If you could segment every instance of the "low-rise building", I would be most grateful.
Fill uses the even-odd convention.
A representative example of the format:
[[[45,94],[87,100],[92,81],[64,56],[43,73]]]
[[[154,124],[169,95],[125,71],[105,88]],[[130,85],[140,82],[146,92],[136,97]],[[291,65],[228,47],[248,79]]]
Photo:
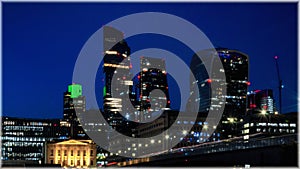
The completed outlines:
[[[96,144],[91,140],[75,140],[71,139],[71,140],[56,142],[49,142],[46,147],[46,163],[49,164],[59,164],[63,167],[77,167],[81,168],[94,167],[96,166],[96,150],[97,152]]]

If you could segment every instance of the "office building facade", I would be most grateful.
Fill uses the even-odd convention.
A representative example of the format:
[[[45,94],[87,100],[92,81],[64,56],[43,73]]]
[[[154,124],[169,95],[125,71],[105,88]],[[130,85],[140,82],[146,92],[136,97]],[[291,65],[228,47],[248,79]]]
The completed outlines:
[[[269,114],[278,114],[278,111],[276,110],[275,101],[273,95],[273,90],[269,89],[264,89],[266,90],[258,90],[250,91],[247,97],[247,103],[248,101],[247,108],[247,113],[250,114],[264,113]]]
[[[245,116],[241,130],[242,130],[242,135],[245,140],[248,140],[254,137],[259,137],[274,136],[283,135],[294,134],[298,133],[298,120],[297,122],[298,113],[296,112],[292,113],[280,114],[271,114],[261,113],[262,112],[254,114],[249,114]]]
[[[2,142],[1,154],[2,152],[1,160],[21,160],[32,161],[37,164],[43,164],[45,156],[44,155],[44,151],[46,142],[60,137],[60,120],[58,119],[45,120],[39,119],[28,119],[20,118],[2,117],[2,134],[1,138]]]

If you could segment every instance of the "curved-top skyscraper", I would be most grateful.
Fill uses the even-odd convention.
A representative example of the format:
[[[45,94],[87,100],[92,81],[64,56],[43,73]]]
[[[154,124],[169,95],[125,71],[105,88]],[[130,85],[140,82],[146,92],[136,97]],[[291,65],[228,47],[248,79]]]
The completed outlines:
[[[104,59],[103,70],[105,77],[103,92],[104,104],[103,106],[104,110],[104,115],[111,126],[116,126],[120,125],[125,119],[118,113],[122,111],[122,102],[124,98],[126,92],[127,94],[129,90],[129,86],[132,86],[132,81],[130,75],[130,49],[125,40],[124,41],[124,36],[122,32],[112,27],[104,26],[103,32],[104,34],[103,45],[104,43]],[[112,87],[112,81],[114,77],[118,81]]]
[[[220,92],[221,88],[217,88],[216,91],[211,91],[211,82],[216,81],[222,85],[226,85],[226,96],[221,96],[226,98],[225,108],[221,120],[222,124],[231,123],[235,123],[240,120],[242,116],[246,113],[247,95],[247,91],[250,84],[248,77],[248,56],[240,51],[227,49],[223,48],[216,48],[215,50],[209,49],[201,51],[194,55],[192,59],[190,67],[196,81],[191,81],[190,89],[191,91],[189,102],[199,102],[199,110],[195,110],[195,108],[191,107],[187,107],[187,111],[197,111],[202,113],[206,113],[210,110],[218,110],[221,104],[220,99],[211,97],[213,92]],[[211,77],[209,77],[208,73],[204,65],[210,65],[213,70],[215,59],[220,59],[224,69],[214,70],[215,71],[224,72],[227,80],[221,79],[215,74],[211,72]],[[199,96],[198,98],[194,92],[196,87],[198,87],[199,92]],[[197,56],[201,56],[202,60]]]

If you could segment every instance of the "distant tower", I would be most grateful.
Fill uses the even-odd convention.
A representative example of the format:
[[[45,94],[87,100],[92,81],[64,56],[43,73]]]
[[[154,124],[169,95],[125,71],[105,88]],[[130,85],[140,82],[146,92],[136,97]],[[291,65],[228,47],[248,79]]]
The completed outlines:
[[[65,122],[61,122],[61,124],[65,124],[66,123],[70,124],[70,137],[73,138],[85,138],[87,137],[82,128],[78,117],[79,116],[86,111],[86,105],[85,98],[82,94],[82,86],[79,84],[70,84],[72,85],[68,85],[68,89],[64,94],[64,100],[63,121]]]
[[[158,112],[161,110],[169,110],[170,108],[170,100],[167,79],[167,75],[165,63],[164,59],[145,57],[141,57],[140,61],[141,69],[139,74],[138,75],[138,96],[139,96],[138,100],[139,110],[143,112],[142,119],[138,119],[140,120],[144,120],[148,118],[153,118],[151,117],[155,114],[152,113]],[[158,90],[163,92],[164,96],[165,97],[159,97],[154,94],[152,96],[150,92],[154,92],[155,89],[159,89]],[[153,105],[150,104],[151,100],[152,100]]]
[[[279,113],[276,110],[275,103],[273,95],[273,90],[269,89],[264,89],[266,90],[256,90],[249,92],[248,96],[248,105],[247,103],[248,114],[258,114],[263,112],[264,110],[266,114],[275,114]]]
[[[82,86],[79,84],[70,84],[72,85],[68,85],[68,91],[64,92],[64,104],[63,119],[68,121],[72,120],[76,120],[77,118],[75,109],[80,111],[76,112],[79,113],[86,111],[85,110],[85,98],[86,97],[82,96]]]

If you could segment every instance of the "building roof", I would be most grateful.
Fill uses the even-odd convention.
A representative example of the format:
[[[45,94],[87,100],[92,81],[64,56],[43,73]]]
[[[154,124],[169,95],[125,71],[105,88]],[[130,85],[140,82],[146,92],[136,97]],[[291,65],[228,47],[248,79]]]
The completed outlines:
[[[92,140],[76,140],[73,139],[69,140],[63,141],[52,143],[49,144],[64,145],[85,145],[94,144]]]

